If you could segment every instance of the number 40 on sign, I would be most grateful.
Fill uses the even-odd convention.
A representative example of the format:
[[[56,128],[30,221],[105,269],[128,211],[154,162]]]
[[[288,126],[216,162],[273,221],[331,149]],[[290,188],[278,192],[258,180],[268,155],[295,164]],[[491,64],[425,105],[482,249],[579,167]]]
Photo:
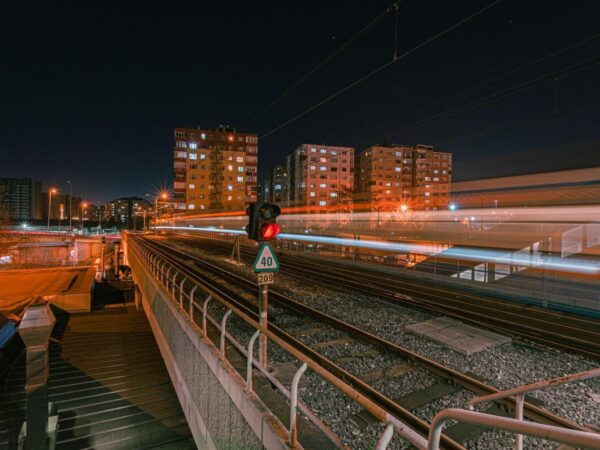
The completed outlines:
[[[254,272],[259,274],[258,280],[259,284],[271,284],[274,279],[274,273],[278,271],[279,267],[279,262],[273,249],[269,243],[263,243],[254,262],[253,267]],[[260,276],[260,274],[270,275],[272,276]]]

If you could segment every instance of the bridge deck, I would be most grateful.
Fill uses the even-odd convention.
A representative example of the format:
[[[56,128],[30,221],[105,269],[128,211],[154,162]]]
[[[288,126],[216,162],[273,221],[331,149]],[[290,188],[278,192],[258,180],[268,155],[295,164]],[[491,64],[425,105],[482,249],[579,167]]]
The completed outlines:
[[[196,448],[158,348],[145,315],[131,307],[116,307],[92,313],[68,314],[54,309],[58,322],[53,334],[60,342],[50,345],[49,399],[58,407],[59,420],[58,449],[102,448],[119,449],[181,449]],[[23,420],[25,411],[24,382],[24,358],[22,354],[7,381],[7,391],[0,394],[0,449],[14,448],[14,440]]]

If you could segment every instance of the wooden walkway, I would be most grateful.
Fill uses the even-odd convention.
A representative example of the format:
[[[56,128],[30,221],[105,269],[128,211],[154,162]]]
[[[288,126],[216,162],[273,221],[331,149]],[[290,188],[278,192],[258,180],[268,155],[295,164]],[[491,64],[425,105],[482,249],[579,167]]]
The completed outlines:
[[[67,450],[92,448],[113,449],[194,449],[195,445],[148,322],[143,312],[137,312],[135,308],[121,306],[91,313],[71,315],[54,310],[58,320],[53,335],[59,342],[50,346],[49,399],[58,407],[59,421],[58,448]],[[24,355],[20,355],[8,379],[2,378],[0,397],[0,449],[13,449],[25,412],[24,379]]]

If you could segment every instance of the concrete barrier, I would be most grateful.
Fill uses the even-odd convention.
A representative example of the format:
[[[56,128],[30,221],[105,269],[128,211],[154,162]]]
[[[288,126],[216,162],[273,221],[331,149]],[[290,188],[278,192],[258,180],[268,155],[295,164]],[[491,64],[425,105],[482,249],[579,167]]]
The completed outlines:
[[[129,251],[126,239],[122,239],[125,261],[131,267],[136,285],[136,302],[141,304],[147,316],[198,448],[203,449],[287,449],[288,430],[266,407],[255,394],[246,394],[244,380],[228,362],[219,360],[219,351],[208,338],[201,337],[200,330],[160,285],[134,251]]]

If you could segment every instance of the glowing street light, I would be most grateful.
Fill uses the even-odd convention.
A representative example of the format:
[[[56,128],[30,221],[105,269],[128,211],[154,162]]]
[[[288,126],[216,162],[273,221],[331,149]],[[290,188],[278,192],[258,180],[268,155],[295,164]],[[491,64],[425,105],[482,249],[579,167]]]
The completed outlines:
[[[81,205],[81,227],[83,231],[84,221],[84,216],[89,203],[86,202],[82,202]]]
[[[455,203],[451,203],[449,206],[449,210],[451,211],[455,211],[457,209],[457,205]]]
[[[48,210],[47,227],[48,231],[50,228],[50,224],[51,206],[52,194],[56,194],[57,193],[57,189],[55,188],[51,188],[48,192],[49,201],[48,206]]]
[[[408,211],[408,205],[404,204],[403,203],[400,207],[401,212],[404,213]]]

